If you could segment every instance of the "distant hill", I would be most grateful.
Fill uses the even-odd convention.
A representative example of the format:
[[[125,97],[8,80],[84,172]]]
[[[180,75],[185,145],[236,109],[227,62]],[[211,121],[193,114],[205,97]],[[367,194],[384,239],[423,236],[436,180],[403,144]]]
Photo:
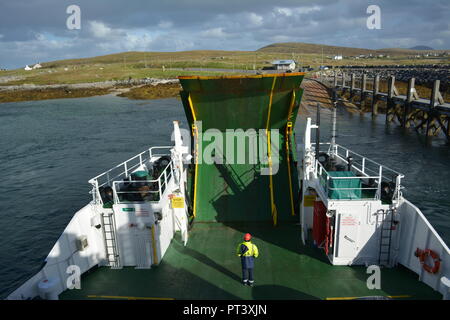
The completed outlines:
[[[415,46],[408,49],[415,50],[434,50],[434,49],[428,46],[418,45],[420,46]]]
[[[288,42],[284,43],[276,43],[268,45],[257,50],[258,52],[273,53],[296,53],[317,54],[321,54],[323,49],[324,55],[334,55],[341,54],[345,56],[350,56],[364,54],[371,54],[375,55],[382,54],[395,56],[413,54],[417,53],[423,50],[427,50],[439,52],[445,51],[447,50],[436,50],[423,46],[417,46],[419,47],[428,49],[412,49],[394,48],[374,49],[356,48],[316,44],[296,42]]]

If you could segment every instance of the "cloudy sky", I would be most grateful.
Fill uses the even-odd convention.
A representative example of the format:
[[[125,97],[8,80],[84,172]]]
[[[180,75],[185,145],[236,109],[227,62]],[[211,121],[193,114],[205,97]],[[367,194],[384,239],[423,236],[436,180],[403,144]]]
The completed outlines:
[[[304,42],[365,48],[410,47],[418,45],[426,45],[438,49],[450,49],[450,0],[220,0],[0,0],[0,68],[15,68],[31,63],[71,58],[87,57],[125,51],[177,51],[201,49],[254,50],[274,42]],[[81,11],[81,29],[68,30],[66,23],[69,16],[66,11],[70,5],[78,5]],[[367,9],[369,5],[378,5],[381,10],[381,29],[368,29],[366,22],[369,15]]]

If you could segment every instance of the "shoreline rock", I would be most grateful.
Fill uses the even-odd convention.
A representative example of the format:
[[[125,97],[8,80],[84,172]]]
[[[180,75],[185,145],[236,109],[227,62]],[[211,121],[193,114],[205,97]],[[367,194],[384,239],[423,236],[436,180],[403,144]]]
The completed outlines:
[[[88,97],[111,94],[132,99],[153,99],[169,97],[174,97],[174,88],[179,87],[179,83],[178,79],[165,79],[148,78],[144,79],[135,79],[116,81],[109,81],[90,83],[62,84],[42,85],[26,84],[18,85],[0,86],[0,103],[26,101],[30,101],[51,99],[74,98]]]

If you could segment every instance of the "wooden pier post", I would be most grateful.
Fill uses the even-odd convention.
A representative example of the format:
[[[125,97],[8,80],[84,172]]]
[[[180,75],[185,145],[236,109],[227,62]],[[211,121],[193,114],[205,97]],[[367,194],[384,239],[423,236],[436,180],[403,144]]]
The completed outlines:
[[[430,102],[430,107],[433,109],[438,101],[439,94],[440,80],[435,80],[433,85],[431,97]]]
[[[379,92],[379,84],[380,76],[377,74],[374,78],[373,88],[372,103],[372,115],[373,117],[377,115],[378,113],[377,98],[378,100],[377,96]]]
[[[345,85],[346,83],[345,78],[345,74],[346,73],[342,72],[342,91],[341,91],[343,95],[345,92]]]
[[[407,128],[409,127],[410,114],[410,106],[414,98],[413,91],[414,93],[415,79],[416,78],[410,78],[408,82],[408,86],[407,91],[405,105],[404,103],[403,116],[402,127]]]
[[[350,98],[352,98],[354,94],[355,84],[355,75],[353,72],[351,75],[350,95]]]
[[[430,100],[430,104],[428,114],[427,122],[426,135],[429,136],[430,134],[430,129],[431,125],[435,123],[435,118],[434,109],[436,105],[436,102],[438,102],[440,92],[439,91],[440,84],[440,80],[435,80],[433,86]]]
[[[387,102],[386,105],[386,123],[390,121],[389,118],[390,112],[391,114],[391,109],[392,109],[394,113],[396,111],[394,107],[393,99],[392,99],[394,95],[395,82],[395,78],[394,76],[390,76],[388,82]],[[394,117],[393,115],[392,120]]]
[[[360,102],[361,108],[362,108],[365,101],[365,92],[364,92],[366,89],[366,75],[367,74],[363,73],[361,81],[361,89],[360,96],[361,104]]]

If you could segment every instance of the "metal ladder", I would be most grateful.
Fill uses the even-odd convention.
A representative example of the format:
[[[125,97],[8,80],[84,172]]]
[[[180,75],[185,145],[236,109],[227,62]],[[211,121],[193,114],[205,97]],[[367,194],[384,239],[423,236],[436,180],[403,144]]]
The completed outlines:
[[[382,220],[379,225],[380,229],[380,242],[379,257],[378,262],[379,266],[390,266],[391,251],[392,229],[394,225],[393,220],[394,222],[393,215],[393,209],[389,209],[387,210],[380,210]]]
[[[113,212],[101,212],[103,230],[103,234],[106,254],[106,257],[109,267],[117,269],[121,268],[115,232],[115,223],[114,216]]]

